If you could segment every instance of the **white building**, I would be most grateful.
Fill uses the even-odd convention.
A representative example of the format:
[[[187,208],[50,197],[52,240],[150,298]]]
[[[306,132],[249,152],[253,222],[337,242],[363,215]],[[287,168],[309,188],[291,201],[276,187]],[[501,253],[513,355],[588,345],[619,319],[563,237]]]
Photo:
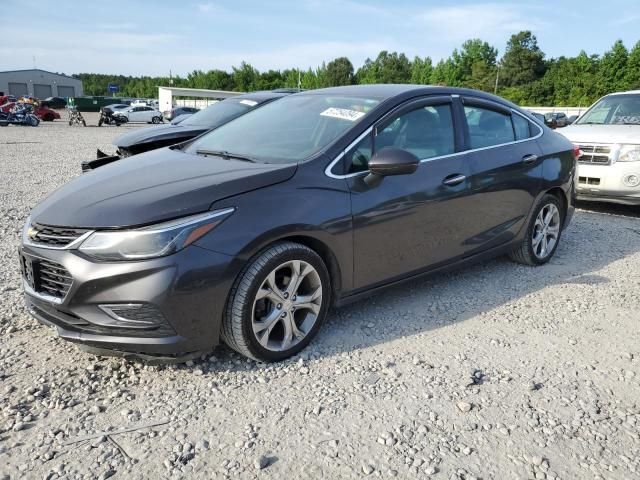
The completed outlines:
[[[0,94],[17,96],[30,95],[36,98],[41,99],[53,96],[66,97],[75,97],[83,95],[83,88],[81,80],[65,75],[59,74],[38,69],[23,70],[5,71],[0,72]]]

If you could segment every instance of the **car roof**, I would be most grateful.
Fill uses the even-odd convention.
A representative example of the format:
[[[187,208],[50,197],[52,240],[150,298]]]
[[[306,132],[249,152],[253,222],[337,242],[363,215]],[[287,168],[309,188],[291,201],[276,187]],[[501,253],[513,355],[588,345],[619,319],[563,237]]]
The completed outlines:
[[[621,95],[636,95],[640,94],[640,90],[629,90],[631,91],[618,92],[614,92],[606,95],[606,96]]]
[[[306,91],[296,95],[350,95],[376,98],[382,101],[398,96],[409,97],[428,95],[464,95],[482,98],[520,109],[520,107],[500,97],[481,91],[464,88],[441,86],[402,84],[373,84],[369,85],[359,85],[335,87]]]

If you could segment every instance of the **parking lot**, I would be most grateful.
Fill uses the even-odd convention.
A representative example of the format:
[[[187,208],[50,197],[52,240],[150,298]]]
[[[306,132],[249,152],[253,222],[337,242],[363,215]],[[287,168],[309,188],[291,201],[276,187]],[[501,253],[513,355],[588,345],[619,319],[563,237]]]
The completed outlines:
[[[24,478],[217,478],[328,479],[372,477],[467,479],[514,478],[565,479],[588,478],[625,479],[640,477],[640,234],[639,208],[581,204],[552,261],[546,266],[531,269],[501,258],[464,270],[411,282],[350,306],[333,310],[318,338],[300,355],[283,363],[266,365],[249,361],[222,346],[200,360],[179,365],[152,366],[128,360],[95,357],[59,340],[27,314],[23,302],[17,252],[20,230],[31,207],[56,188],[80,173],[80,161],[95,156],[96,147],[111,153],[113,138],[137,126],[73,128],[60,120],[35,127],[8,127],[0,130],[0,262],[0,480]],[[85,114],[89,126],[97,124],[97,114]]]

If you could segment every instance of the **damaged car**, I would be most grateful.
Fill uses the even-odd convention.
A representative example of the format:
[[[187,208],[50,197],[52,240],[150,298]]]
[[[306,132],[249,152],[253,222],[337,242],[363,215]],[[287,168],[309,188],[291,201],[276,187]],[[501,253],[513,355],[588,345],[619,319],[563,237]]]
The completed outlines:
[[[134,130],[119,137],[113,142],[117,149],[114,155],[107,154],[98,149],[96,159],[82,162],[82,171],[86,172],[120,159],[152,150],[181,143],[218,127],[256,108],[294,92],[293,90],[284,89],[280,90],[254,92],[235,96],[216,103],[190,116],[179,123]]]

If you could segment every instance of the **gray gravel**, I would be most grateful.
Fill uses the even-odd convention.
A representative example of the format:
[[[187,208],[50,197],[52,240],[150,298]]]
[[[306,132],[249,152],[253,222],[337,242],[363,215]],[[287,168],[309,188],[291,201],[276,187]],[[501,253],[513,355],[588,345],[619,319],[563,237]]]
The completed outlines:
[[[318,339],[300,356],[279,365],[256,364],[220,347],[200,360],[177,366],[150,366],[135,362],[91,356],[58,339],[28,316],[23,306],[16,252],[19,230],[30,208],[55,188],[79,173],[79,161],[94,156],[96,147],[110,149],[110,140],[130,127],[80,128],[58,122],[34,128],[0,128],[0,262],[0,479],[111,478],[282,478],[325,479],[372,477],[467,479],[511,478],[562,479],[591,478],[640,479],[640,221],[612,212],[578,211],[553,261],[543,268],[528,268],[500,259],[461,271],[407,284],[348,307],[332,311]]]

